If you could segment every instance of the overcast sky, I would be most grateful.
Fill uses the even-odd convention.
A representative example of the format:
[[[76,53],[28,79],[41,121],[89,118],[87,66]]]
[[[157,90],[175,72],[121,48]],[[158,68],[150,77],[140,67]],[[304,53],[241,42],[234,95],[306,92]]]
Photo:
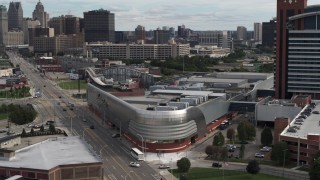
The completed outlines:
[[[83,12],[102,8],[110,11],[115,14],[115,26],[116,30],[134,30],[137,25],[142,25],[146,27],[146,30],[155,29],[158,27],[167,26],[173,27],[177,30],[177,26],[183,24],[187,27],[193,30],[236,30],[236,26],[245,26],[249,30],[253,30],[253,22],[265,22],[276,16],[276,0],[41,0],[44,6],[45,10],[49,13],[51,17],[59,16],[63,14],[71,14],[76,16],[83,17]],[[24,17],[31,17],[33,11],[38,0],[20,0],[24,11]],[[309,0],[308,5],[320,4],[320,0]]]

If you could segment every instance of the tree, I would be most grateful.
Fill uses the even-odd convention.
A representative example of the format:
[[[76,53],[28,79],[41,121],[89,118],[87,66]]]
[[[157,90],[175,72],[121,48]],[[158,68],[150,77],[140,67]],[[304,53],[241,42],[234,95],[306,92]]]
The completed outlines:
[[[188,172],[191,166],[190,160],[188,158],[184,157],[182,158],[181,159],[177,161],[177,165],[179,172]]]
[[[266,128],[265,127],[261,133],[261,141],[262,145],[266,146],[270,146],[271,145],[273,141],[273,137],[271,128],[267,127]]]
[[[243,144],[241,144],[240,149],[239,158],[243,159],[242,158],[244,157],[245,145]]]
[[[41,125],[40,130],[40,132],[44,132],[44,125]]]
[[[256,160],[253,160],[249,161],[249,162],[246,168],[247,172],[251,174],[258,174],[260,170],[259,164]]]
[[[224,137],[222,133],[220,132],[214,136],[213,142],[213,146],[220,146],[220,147],[224,145],[225,138]]]
[[[309,175],[310,176],[310,180],[319,180],[320,178],[320,151],[318,151],[315,155],[314,154],[312,158],[313,160],[311,161]]]
[[[34,130],[35,129],[31,128],[30,133],[32,136],[34,134]]]
[[[276,144],[275,144],[272,150],[271,156],[271,160],[275,161],[280,165],[282,165],[284,160],[286,161],[286,160],[288,156],[288,145],[284,142],[280,142]]]
[[[243,142],[245,142],[247,140],[251,140],[255,138],[256,134],[256,130],[253,124],[252,124],[247,121],[241,121],[237,128],[239,139]]]
[[[226,161],[228,157],[228,150],[225,146],[224,148],[222,148],[220,152],[220,156],[219,156],[221,160]]]
[[[227,138],[230,140],[234,140],[235,134],[235,130],[233,128],[229,128],[227,131]]]
[[[52,124],[50,124],[49,127],[49,131],[53,133],[57,132],[56,131],[55,126]]]
[[[241,122],[238,126],[237,128],[239,140],[242,142],[244,142],[248,139],[247,136],[248,138],[246,128],[244,124],[244,123]]]
[[[24,128],[23,129],[21,135],[21,137],[26,137],[26,132]]]
[[[212,145],[208,145],[205,149],[205,153],[210,157],[212,157],[213,153],[213,146]]]

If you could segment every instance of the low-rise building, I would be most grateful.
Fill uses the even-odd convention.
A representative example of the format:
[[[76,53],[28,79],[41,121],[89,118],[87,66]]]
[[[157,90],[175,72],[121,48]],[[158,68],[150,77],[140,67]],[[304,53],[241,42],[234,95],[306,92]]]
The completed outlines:
[[[0,150],[0,157],[5,157],[0,160],[0,177],[10,177],[16,175],[20,175],[27,179],[51,180],[70,179],[103,180],[103,171],[101,159],[93,152],[90,152],[87,145],[78,137],[57,137],[59,138],[54,138],[14,151],[7,151]]]
[[[320,149],[320,122],[319,118],[320,104],[314,105],[316,104],[312,104],[304,107],[300,113],[290,121],[290,118],[277,118],[275,121],[275,133],[274,131],[275,142],[283,141],[287,143],[288,145],[289,159],[297,163],[297,165],[309,164],[313,161],[313,157]]]
[[[190,44],[177,44],[173,42],[166,44],[114,44],[107,42],[101,43],[89,43],[91,44],[86,43],[84,47],[84,55],[88,57],[106,58],[119,59],[137,59],[142,60],[140,59],[147,60],[164,60],[170,57],[176,58],[174,57],[189,55],[190,53]]]

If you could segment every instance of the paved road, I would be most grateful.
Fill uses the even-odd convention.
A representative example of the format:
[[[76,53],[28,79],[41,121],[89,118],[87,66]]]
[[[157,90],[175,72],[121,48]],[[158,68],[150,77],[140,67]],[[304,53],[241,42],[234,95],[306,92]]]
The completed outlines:
[[[35,108],[39,113],[40,118],[38,118],[36,124],[41,124],[48,120],[55,120],[56,127],[58,127],[66,129],[74,135],[82,136],[92,150],[103,158],[105,179],[115,180],[130,179],[148,180],[159,179],[158,173],[145,162],[140,162],[141,168],[136,168],[130,167],[129,163],[134,160],[130,154],[128,146],[124,146],[127,142],[123,140],[113,138],[110,136],[114,133],[112,129],[99,123],[102,120],[100,120],[88,110],[87,106],[82,102],[72,98],[69,93],[62,90],[45,77],[40,76],[39,73],[34,71],[34,67],[13,53],[9,52],[8,54],[13,61],[14,64],[20,64],[20,67],[31,81],[31,86],[38,90],[39,88],[42,93],[42,97],[35,100],[32,100]],[[75,106],[73,111],[67,107],[68,102],[72,102]],[[90,129],[90,125],[94,125],[95,129]],[[81,120],[85,118],[87,122]]]

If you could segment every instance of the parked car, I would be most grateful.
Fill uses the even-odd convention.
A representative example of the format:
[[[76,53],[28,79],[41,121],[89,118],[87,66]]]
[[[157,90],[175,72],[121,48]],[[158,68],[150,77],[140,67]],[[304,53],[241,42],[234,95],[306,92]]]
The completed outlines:
[[[168,165],[161,164],[160,166],[159,164],[159,169],[169,169],[171,167]]]
[[[3,133],[8,132],[4,129],[1,129],[0,132],[1,133]]]
[[[212,167],[218,167],[218,168],[222,167],[222,164],[220,163],[213,162],[212,165]]]
[[[26,127],[32,128],[36,125],[33,124],[30,124]]]
[[[314,111],[311,113],[316,114],[320,114],[320,112],[318,111]]]
[[[140,167],[140,164],[137,162],[130,162],[130,166],[133,167]]]
[[[260,151],[265,152],[269,152],[271,149],[271,147],[265,146],[261,148]]]
[[[94,125],[92,125],[91,124],[90,129],[95,129]]]
[[[264,155],[260,153],[255,153],[255,157],[258,158],[264,158]]]
[[[85,119],[81,120],[84,122],[87,122],[87,120]]]
[[[227,149],[236,149],[237,147],[237,146],[232,144],[228,144],[226,145]]]
[[[114,134],[113,133],[112,138],[115,138],[120,137],[120,134]]]

